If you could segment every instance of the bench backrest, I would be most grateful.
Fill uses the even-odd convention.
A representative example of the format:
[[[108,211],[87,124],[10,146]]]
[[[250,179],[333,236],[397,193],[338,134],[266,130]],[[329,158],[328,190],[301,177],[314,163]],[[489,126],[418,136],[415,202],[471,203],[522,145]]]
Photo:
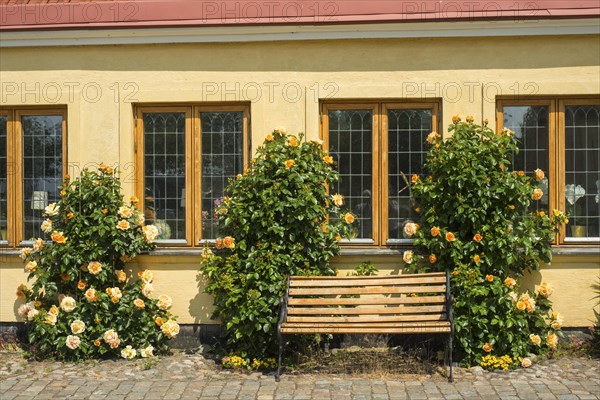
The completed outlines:
[[[286,322],[293,323],[376,323],[440,321],[448,321],[447,305],[450,298],[447,273],[406,274],[400,275],[352,277],[322,276],[315,277],[293,276],[289,278],[289,289],[287,295],[287,313]]]

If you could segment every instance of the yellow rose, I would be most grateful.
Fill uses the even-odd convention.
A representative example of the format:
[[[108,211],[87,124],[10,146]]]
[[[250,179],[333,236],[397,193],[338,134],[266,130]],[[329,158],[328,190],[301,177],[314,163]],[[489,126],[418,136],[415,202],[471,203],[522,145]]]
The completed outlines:
[[[95,289],[91,288],[87,290],[84,295],[85,297],[88,302],[94,302],[98,300],[97,294]]]
[[[79,334],[84,332],[86,328],[86,326],[84,322],[78,319],[74,321],[69,325],[73,334]]]
[[[531,333],[529,337],[531,342],[531,343],[536,346],[540,346],[541,344],[541,339],[539,335],[532,334]]]
[[[516,285],[516,280],[510,277],[507,277],[504,281],[504,285],[508,287],[512,287]]]
[[[142,228],[145,240],[148,242],[153,242],[158,236],[158,229],[156,226],[152,225],[147,225]]]
[[[38,252],[42,250],[45,244],[43,239],[39,238],[35,240],[33,246],[33,250],[34,252]]]
[[[529,368],[532,364],[531,360],[528,358],[524,358],[521,363],[521,366],[525,368]]]
[[[169,309],[172,305],[172,299],[170,296],[166,295],[160,295],[158,299],[158,305],[159,309],[164,310],[165,310]]]
[[[115,270],[115,275],[117,279],[118,282],[125,282],[127,278],[127,276],[125,272],[121,270]]]
[[[532,195],[532,199],[535,200],[539,200],[541,199],[543,195],[543,191],[541,189],[537,188],[533,191]]]
[[[57,306],[55,305],[54,305],[49,309],[48,313],[53,315],[58,316],[59,314],[59,310]]]
[[[290,169],[295,163],[295,161],[290,159],[288,161],[287,159],[284,163],[286,169]]]
[[[348,213],[344,215],[344,220],[347,224],[351,224],[353,223],[355,219],[353,215],[349,213]]]
[[[135,203],[134,204],[139,202],[139,199],[135,196],[131,196],[129,200],[131,203]]]
[[[29,261],[26,265],[25,267],[25,271],[30,272],[35,272],[37,269],[37,262],[35,261]]]
[[[440,228],[436,226],[435,226],[431,228],[430,232],[433,237],[435,237],[439,235],[440,233]]]
[[[49,313],[45,316],[44,322],[49,325],[55,325],[57,321],[57,316],[53,314]]]
[[[558,341],[558,337],[555,333],[551,332],[550,331],[547,335],[546,339],[546,343],[549,348],[554,349],[557,347]]]
[[[120,220],[117,225],[117,228],[124,231],[129,229],[130,227],[130,225],[128,221],[126,220]]]
[[[76,303],[75,299],[69,296],[65,296],[61,301],[60,303],[60,307],[63,311],[68,312],[69,312],[73,311],[76,307]]]
[[[343,196],[340,194],[336,194],[331,196],[332,198],[333,203],[338,207],[342,206],[343,204]]]
[[[180,327],[175,321],[169,320],[167,322],[163,323],[161,327],[161,331],[170,339],[171,339],[177,336],[180,330]]]
[[[414,257],[413,251],[409,250],[403,253],[403,261],[407,264],[409,264],[413,262],[413,255]]]
[[[289,145],[292,147],[297,147],[298,145],[298,141],[296,137],[294,136],[290,136],[288,140]]]
[[[68,335],[66,339],[66,346],[70,349],[74,350],[78,348],[80,346],[81,340],[78,336],[70,335]]]
[[[516,306],[519,311],[523,311],[527,308],[526,303],[520,300],[519,299]]]
[[[265,137],[265,141],[269,142],[273,140],[273,135],[269,134]]]
[[[145,303],[142,299],[138,298],[136,298],[133,302],[133,303],[136,308],[140,310],[145,308]]]
[[[130,218],[133,214],[133,212],[131,208],[130,207],[122,206],[118,209],[118,213],[120,217],[125,219]]]
[[[50,233],[52,230],[52,221],[49,219],[47,219],[43,221],[41,225],[41,230],[45,233]]]
[[[89,272],[94,275],[98,275],[102,270],[102,266],[100,262],[97,261],[93,261],[89,263],[87,267],[88,271]]]
[[[125,359],[131,359],[135,358],[137,353],[135,349],[133,349],[131,345],[128,345],[124,348],[126,349],[121,350],[121,356]]]
[[[153,273],[149,270],[145,269],[147,270],[145,270],[138,272],[138,277],[145,283],[151,283],[153,280]]]
[[[461,120],[461,118],[457,115],[456,115],[452,117],[452,121],[454,124],[458,124]]]
[[[404,232],[408,238],[409,237],[413,236],[417,231],[418,229],[418,224],[412,223],[410,222],[405,224],[404,231]]]
[[[536,293],[541,296],[547,298],[552,294],[554,289],[552,284],[550,284],[546,282],[542,282],[538,288],[537,287]]]
[[[332,164],[333,162],[333,157],[332,157],[328,155],[327,155],[323,157],[324,162],[327,164]]]

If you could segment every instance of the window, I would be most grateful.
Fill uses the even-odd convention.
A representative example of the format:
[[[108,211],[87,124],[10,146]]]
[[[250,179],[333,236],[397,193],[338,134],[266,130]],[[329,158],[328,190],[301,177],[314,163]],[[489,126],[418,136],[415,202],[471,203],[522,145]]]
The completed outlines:
[[[337,164],[341,179],[330,190],[344,195],[346,208],[358,215],[359,219],[351,244],[391,245],[407,241],[403,234],[405,223],[419,221],[418,207],[410,193],[410,181],[413,174],[421,175],[426,152],[425,137],[434,130],[438,130],[439,112],[439,103],[430,101],[405,103],[367,102],[323,103],[322,108],[322,131],[325,145]]]
[[[545,195],[536,207],[541,210],[562,209],[570,214],[569,223],[559,234],[558,243],[581,242],[597,242],[600,238],[600,101],[598,97],[583,99],[560,98],[511,100],[503,99],[498,102],[498,128],[507,127],[514,131],[519,143],[520,153],[514,157],[513,170],[523,170],[530,175],[536,167],[544,170],[546,177],[540,184]]]
[[[218,235],[216,221],[215,209],[223,200],[228,180],[243,172],[249,153],[249,136],[248,132],[249,108],[244,105],[216,106],[185,105],[179,106],[137,107],[137,124],[135,144],[137,170],[136,191],[141,199],[147,223],[155,224],[159,230],[158,243],[175,246],[198,244],[203,240],[215,239]]]
[[[0,112],[0,246],[14,246],[42,235],[40,225],[43,220],[42,213],[47,204],[60,200],[58,187],[62,182],[66,169],[66,109],[56,109],[22,108],[24,109],[2,108]]]

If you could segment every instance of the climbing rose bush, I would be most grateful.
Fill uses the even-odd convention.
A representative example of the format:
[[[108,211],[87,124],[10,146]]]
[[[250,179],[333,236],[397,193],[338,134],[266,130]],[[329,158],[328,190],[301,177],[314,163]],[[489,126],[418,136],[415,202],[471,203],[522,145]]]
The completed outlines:
[[[568,220],[560,210],[538,210],[533,207],[543,194],[540,183],[545,173],[538,169],[531,178],[522,171],[510,171],[511,157],[519,151],[513,131],[506,129],[496,134],[485,123],[481,126],[475,124],[471,116],[464,122],[455,116],[449,130],[453,135],[443,142],[440,135],[434,132],[426,139],[431,148],[426,158],[425,177],[413,176],[412,190],[421,212],[420,225],[408,223],[404,230],[406,235],[415,239],[416,254],[410,251],[404,252],[404,261],[411,270],[451,271],[452,292],[455,298],[454,309],[456,350],[464,365],[480,364],[488,368],[500,366],[510,368],[530,363],[525,360],[527,353],[541,353],[555,348],[564,318],[553,310],[549,297],[553,290],[551,284],[542,282],[535,291],[520,291],[520,282],[524,273],[539,270],[541,262],[550,262],[552,258],[551,243],[559,227]]]
[[[230,182],[221,206],[216,210],[221,237],[217,239],[213,250],[204,248],[201,271],[207,282],[205,291],[214,296],[214,317],[222,321],[224,340],[222,349],[227,365],[234,363],[241,364],[237,357],[246,360],[244,366],[267,362],[276,352],[276,329],[279,317],[280,299],[284,292],[286,275],[330,275],[335,273],[329,266],[329,260],[339,252],[339,240],[350,235],[355,219],[353,214],[341,211],[344,200],[342,195],[328,193],[328,187],[339,178],[331,157],[322,148],[321,142],[304,140],[303,134],[289,135],[282,129],[277,129],[268,135],[252,161],[252,167]]]
[[[18,310],[19,315],[25,320],[29,333],[30,352],[38,358],[52,357],[69,360],[85,359],[111,355],[124,358],[149,357],[168,350],[166,342],[178,334],[179,327],[169,310],[173,301],[166,295],[153,298],[153,273],[148,270],[140,272],[137,280],[133,281],[124,264],[142,252],[154,248],[153,242],[158,234],[157,227],[144,224],[143,214],[138,207],[138,199],[132,196],[127,203],[123,203],[118,176],[112,168],[101,163],[98,172],[84,170],[80,178],[70,182],[67,177],[61,189],[61,200],[46,207],[41,228],[47,239],[35,238],[33,247],[23,249],[21,254],[29,280],[34,281],[30,288],[22,283],[17,290],[17,296],[25,300]]]

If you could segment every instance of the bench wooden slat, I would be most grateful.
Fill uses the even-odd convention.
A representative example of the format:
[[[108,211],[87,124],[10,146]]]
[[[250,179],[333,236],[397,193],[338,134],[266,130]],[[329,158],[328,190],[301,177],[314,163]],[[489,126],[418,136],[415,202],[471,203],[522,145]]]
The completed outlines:
[[[435,272],[433,273],[418,273],[412,274],[390,275],[357,276],[345,276],[341,277],[337,276],[290,276],[290,281],[294,281],[309,280],[309,281],[316,280],[339,279],[348,280],[377,279],[381,279],[383,276],[387,279],[402,279],[414,277],[434,277],[432,276],[444,277],[446,276],[445,272]]]
[[[447,308],[443,305],[438,305],[434,306],[414,306],[392,307],[376,307],[360,306],[355,308],[345,307],[331,308],[333,307],[288,307],[288,315],[322,315],[320,314],[331,315],[358,314],[362,315],[375,314],[404,314],[445,312]]]
[[[412,297],[407,296],[399,297],[392,297],[375,296],[371,297],[351,298],[289,298],[288,305],[386,305],[409,304],[442,304],[446,301],[444,296],[434,296]]]
[[[289,288],[289,296],[308,295],[313,295],[354,294],[397,294],[420,293],[446,293],[446,285],[437,285],[435,286],[396,287],[379,287],[329,288]]]
[[[297,281],[295,280],[290,282],[290,287],[296,288],[313,287],[344,287],[348,286],[352,287],[361,286],[384,286],[407,285],[413,284],[417,285],[432,284],[445,284],[446,280],[445,276],[435,276],[433,277],[419,277],[399,279],[380,278],[380,279],[345,279],[336,278],[316,280],[303,280]]]
[[[416,321],[441,321],[447,319],[446,314],[436,313],[438,314],[412,315],[408,315],[392,316],[388,315],[382,316],[377,315],[347,316],[338,316],[334,317],[330,316],[288,316],[287,321],[291,323],[295,322],[314,323],[320,323],[354,322],[367,324],[373,322],[393,322]]]
[[[327,327],[367,327],[371,328],[382,327],[401,327],[405,328],[414,327],[443,327],[450,326],[449,321],[417,321],[395,322],[376,322],[365,324],[366,323],[350,322],[328,323],[310,323],[286,322],[282,324],[282,328],[313,327],[320,327],[318,328]]]

